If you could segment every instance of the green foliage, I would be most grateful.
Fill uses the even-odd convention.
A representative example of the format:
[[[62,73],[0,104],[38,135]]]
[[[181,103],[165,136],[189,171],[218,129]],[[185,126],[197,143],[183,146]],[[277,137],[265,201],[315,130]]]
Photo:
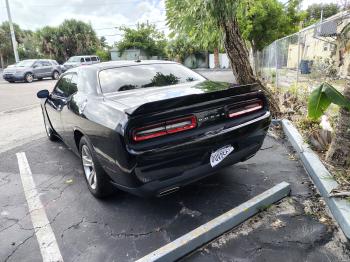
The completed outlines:
[[[15,35],[18,46],[18,50],[19,54],[22,59],[35,57],[40,55],[39,54],[35,47],[36,40],[35,35],[32,31],[28,30],[23,30],[16,24],[14,24]],[[0,55],[5,63],[8,64],[14,63],[14,57],[11,36],[10,31],[10,27],[8,22],[3,22],[0,26]]]
[[[96,34],[91,25],[84,22],[73,19],[65,20],[62,24],[57,27],[51,27],[47,26],[37,31],[37,35],[40,43],[40,48],[44,55],[48,56],[61,62],[62,62],[70,57],[76,55],[90,55],[95,53],[100,44],[99,40],[96,35]]]
[[[314,90],[313,90],[309,97],[308,104],[308,114],[309,118],[313,119],[317,119],[322,116],[332,102],[333,103],[339,106],[350,110],[350,100],[344,96],[331,85],[327,83],[323,83]]]
[[[222,32],[219,27],[218,20],[217,21],[218,16],[214,16],[210,15],[215,8],[212,6],[213,0],[204,1],[200,0],[195,0],[191,1],[185,0],[166,0],[165,4],[166,6],[166,15],[169,28],[173,30],[171,37],[178,35],[186,36],[190,43],[197,43],[201,49],[209,50],[211,51],[216,48],[222,48],[223,44],[223,37]],[[229,0],[220,2],[235,2],[236,1]]]
[[[295,0],[289,1],[287,7],[277,0],[241,0],[238,8],[237,15],[242,35],[242,37],[250,42],[254,51],[261,50],[275,40],[295,32],[298,31],[298,25],[302,18],[298,8],[300,0]]]
[[[201,49],[197,43],[193,41],[190,40],[190,38],[184,35],[177,35],[174,39],[170,40],[167,45],[166,50],[167,55],[169,58],[176,59],[180,62],[183,62],[186,57],[186,56],[199,53]]]
[[[164,34],[156,29],[155,25],[150,25],[143,23],[138,25],[136,29],[134,29],[127,27],[121,27],[120,30],[124,32],[123,39],[116,44],[116,46],[121,54],[128,49],[139,49],[144,51],[149,56],[164,56],[165,52],[166,40]]]
[[[106,62],[104,61],[109,61],[111,60],[110,53],[108,50],[102,49],[101,48],[99,49],[94,53],[100,58],[101,61]]]
[[[304,17],[305,15],[304,23],[304,27],[306,27],[319,21],[321,17],[321,12],[323,9],[323,19],[325,19],[331,16],[332,16],[340,11],[340,6],[334,3],[325,4],[319,3],[321,4],[315,4],[309,5],[305,12]]]

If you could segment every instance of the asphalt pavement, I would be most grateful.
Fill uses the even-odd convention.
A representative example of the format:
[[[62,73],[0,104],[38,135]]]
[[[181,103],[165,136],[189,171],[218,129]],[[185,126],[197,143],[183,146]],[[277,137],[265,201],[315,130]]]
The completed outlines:
[[[160,198],[141,198],[119,191],[113,196],[103,201],[95,199],[87,189],[79,159],[61,142],[50,142],[46,137],[37,100],[31,98],[39,88],[53,88],[54,81],[46,80],[29,84],[16,84],[0,83],[0,89],[5,98],[0,94],[0,103],[3,107],[0,114],[0,120],[5,128],[0,128],[0,192],[0,261],[42,261],[41,247],[52,243],[38,243],[37,233],[43,228],[33,226],[32,217],[34,210],[30,211],[24,190],[17,153],[24,152],[30,168],[36,193],[33,197],[40,199],[49,223],[58,245],[59,251],[64,261],[133,261],[170,242],[195,228],[279,183],[285,181],[291,183],[291,196],[264,211],[184,258],[184,261],[350,261],[348,244],[332,220],[323,209],[321,199],[315,191],[309,178],[287,142],[271,133],[265,140],[264,144],[256,156],[244,162],[225,169],[205,179],[190,185],[173,194]],[[29,90],[19,99],[13,99],[16,95],[20,96],[23,90]],[[12,101],[5,106],[1,104],[8,99]]]

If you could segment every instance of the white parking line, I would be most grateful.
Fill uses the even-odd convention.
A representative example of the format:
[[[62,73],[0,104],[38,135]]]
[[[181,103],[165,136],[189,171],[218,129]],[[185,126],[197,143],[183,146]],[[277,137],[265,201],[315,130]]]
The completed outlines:
[[[32,222],[40,249],[41,254],[44,262],[63,261],[55,236],[51,227],[44,208],[41,201],[33,179],[31,171],[24,151],[16,154],[18,161],[21,179],[25,195],[27,201]]]

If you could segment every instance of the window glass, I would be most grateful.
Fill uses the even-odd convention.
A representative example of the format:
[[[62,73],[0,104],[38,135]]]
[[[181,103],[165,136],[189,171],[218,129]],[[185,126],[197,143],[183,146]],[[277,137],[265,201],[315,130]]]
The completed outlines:
[[[85,60],[86,62],[90,62],[91,60],[91,58],[90,57],[86,57]]]
[[[93,61],[97,61],[97,57],[91,57],[92,62]]]
[[[70,74],[63,76],[59,81],[54,91],[54,93],[60,96],[67,97],[68,97],[76,92],[77,92],[77,75],[75,74]]]
[[[34,63],[34,66],[37,67],[42,67],[43,65],[44,64],[40,61],[38,61]]]
[[[194,81],[204,80],[205,78],[185,67],[177,64],[151,64],[147,65],[144,65],[114,68],[104,70],[99,73],[100,84],[103,93],[136,89],[140,88],[155,87],[179,84]]]
[[[43,61],[41,62],[43,66],[51,66],[51,63],[47,61]]]
[[[85,62],[84,58],[82,58],[81,57],[80,62]]]
[[[81,58],[76,56],[72,56],[74,57],[70,57],[67,62],[79,62],[79,61],[83,62],[85,61],[81,61]]]

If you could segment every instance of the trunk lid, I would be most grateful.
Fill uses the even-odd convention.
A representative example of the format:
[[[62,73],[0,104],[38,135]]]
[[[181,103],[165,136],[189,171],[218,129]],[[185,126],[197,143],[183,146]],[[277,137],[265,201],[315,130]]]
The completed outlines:
[[[106,95],[106,99],[118,103],[122,110],[131,117],[135,117],[141,115],[153,113],[163,113],[169,110],[175,110],[196,104],[205,103],[221,100],[225,100],[234,96],[243,96],[248,93],[257,92],[258,89],[256,84],[246,85],[237,85],[223,82],[205,81],[196,82],[162,87],[147,88],[120,92]]]

